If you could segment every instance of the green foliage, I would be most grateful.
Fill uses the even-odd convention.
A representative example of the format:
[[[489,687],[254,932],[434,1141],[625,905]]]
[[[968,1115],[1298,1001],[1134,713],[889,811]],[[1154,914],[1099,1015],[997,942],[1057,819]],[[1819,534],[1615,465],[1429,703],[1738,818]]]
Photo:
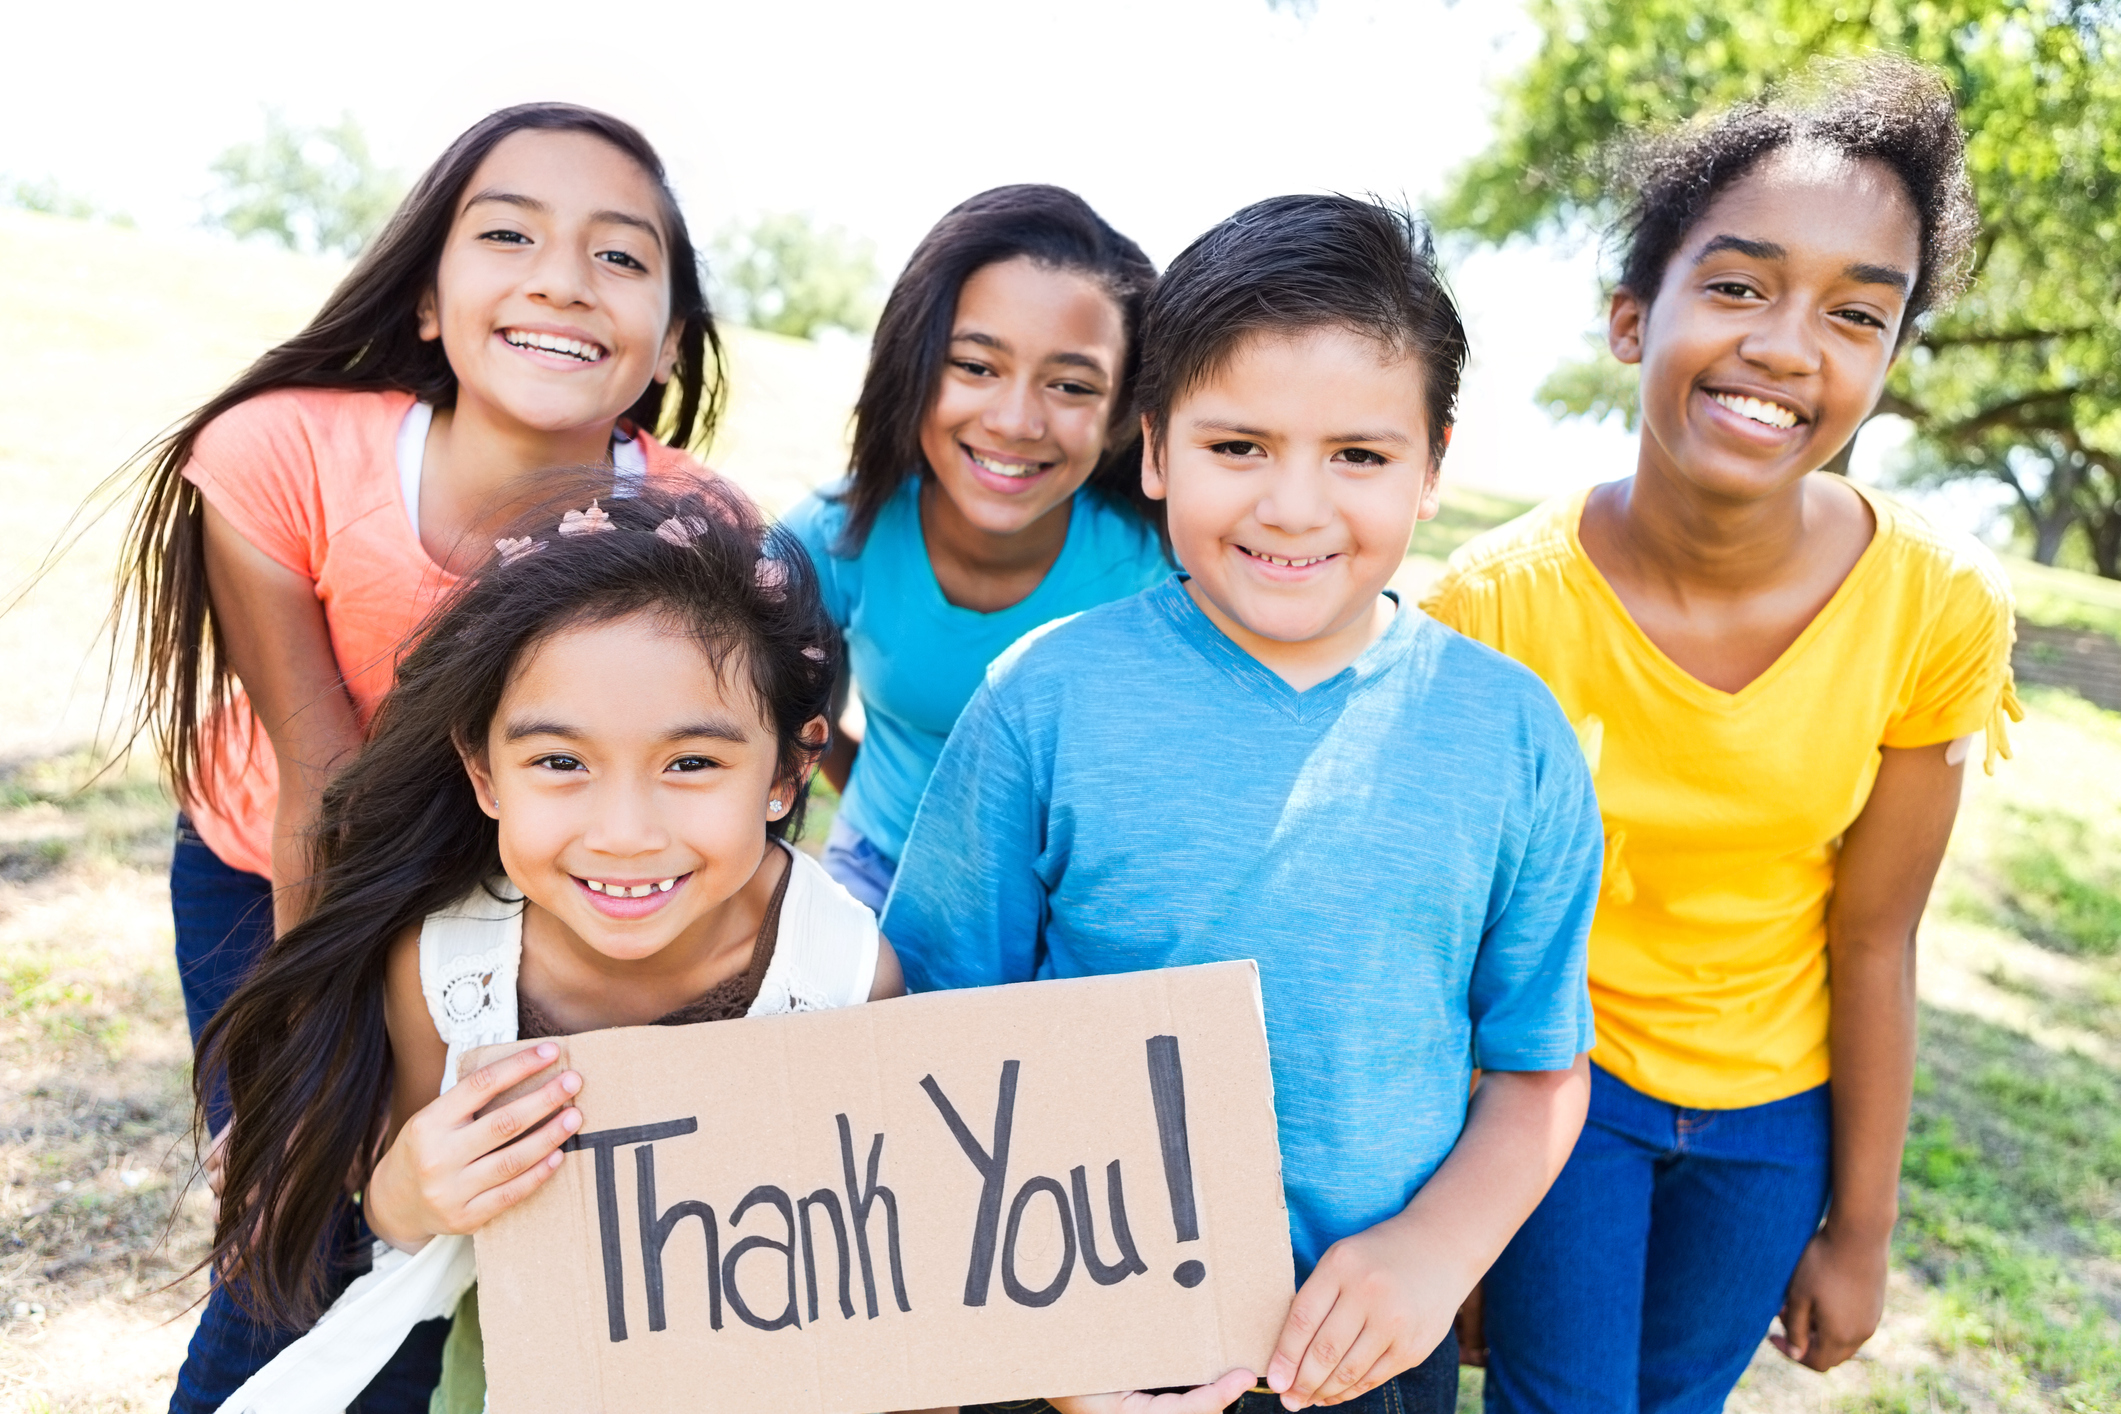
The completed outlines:
[[[722,311],[741,324],[806,340],[831,327],[864,336],[873,327],[879,311],[877,292],[879,281],[874,245],[838,226],[824,226],[802,213],[770,213],[730,227],[717,239],[713,273]]]
[[[1694,0],[1533,0],[1530,14],[1544,40],[1534,59],[1505,85],[1493,145],[1458,174],[1436,212],[1439,225],[1494,242],[1605,224],[1615,213],[1599,164],[1615,137],[1755,96],[1806,58],[1891,49],[1941,67],[1954,87],[1969,136],[1969,164],[1984,222],[1976,287],[1956,308],[1940,314],[1898,364],[1881,410],[1909,417],[1917,431],[1913,476],[1931,481],[1979,475],[2010,487],[2043,563],[2051,561],[2065,531],[2078,526],[2101,575],[2121,579],[2121,7],[2112,0],[1761,0],[1753,5],[1701,6]],[[1597,416],[1607,375],[1565,369],[1552,401]]]
[[[1554,418],[1575,417],[1601,422],[1617,414],[1628,432],[1637,430],[1639,415],[1639,368],[1616,361],[1605,348],[1603,339],[1587,339],[1590,349],[1586,357],[1561,363],[1540,386],[1534,397]]]
[[[377,167],[358,122],[349,114],[330,127],[291,126],[278,112],[268,112],[263,139],[230,147],[210,167],[221,187],[211,204],[207,222],[239,237],[266,235],[292,250],[353,256],[386,221],[404,193],[397,175]]]
[[[50,178],[38,181],[0,177],[0,207],[8,207],[75,220],[102,220],[116,226],[131,227],[135,225],[132,217],[124,213],[107,211],[88,198],[67,190]]]

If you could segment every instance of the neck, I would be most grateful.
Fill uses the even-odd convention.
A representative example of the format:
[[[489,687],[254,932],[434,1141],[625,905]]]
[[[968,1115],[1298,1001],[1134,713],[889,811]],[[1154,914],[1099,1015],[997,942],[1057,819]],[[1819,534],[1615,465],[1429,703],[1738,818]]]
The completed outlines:
[[[1300,693],[1337,675],[1350,666],[1388,630],[1399,608],[1393,600],[1381,593],[1347,622],[1317,637],[1296,641],[1274,639],[1255,633],[1226,613],[1199,585],[1197,580],[1190,577],[1182,581],[1189,595],[1210,621],[1239,647]]]
[[[1606,489],[1607,509],[1615,539],[1639,573],[1682,587],[1718,593],[1741,593],[1780,582],[1802,557],[1807,532],[1818,511],[1810,476],[1798,479],[1762,499],[1740,500],[1713,497],[1644,456],[1633,478]]]
[[[1075,496],[1067,497],[1021,530],[1005,533],[989,531],[971,522],[935,480],[927,477],[921,486],[919,519],[924,546],[938,582],[950,603],[984,612],[996,612],[1016,604],[1032,593],[1057,561],[1066,543]]]
[[[536,501],[536,491],[524,486],[511,498],[502,494],[527,473],[563,466],[608,464],[615,419],[553,431],[531,428],[460,390],[455,407],[437,411],[426,444],[422,481],[478,519],[472,529],[481,535],[506,524]]]

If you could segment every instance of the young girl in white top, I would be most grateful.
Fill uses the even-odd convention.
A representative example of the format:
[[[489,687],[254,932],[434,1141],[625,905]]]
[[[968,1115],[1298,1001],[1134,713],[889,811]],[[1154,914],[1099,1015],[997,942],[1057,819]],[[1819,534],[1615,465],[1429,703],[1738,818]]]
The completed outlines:
[[[403,663],[365,751],[325,791],[316,839],[315,907],[277,942],[203,1035],[199,1096],[224,1076],[235,1108],[213,1258],[224,1284],[256,1314],[288,1326],[331,1317],[239,1389],[228,1409],[344,1409],[412,1323],[451,1310],[472,1276],[468,1234],[536,1189],[565,1161],[559,1146],[581,1123],[572,1071],[482,1118],[480,1101],[548,1067],[553,1048],[531,1047],[452,1090],[457,1057],[473,1046],[531,1036],[845,1005],[901,992],[899,967],[868,912],[786,842],[802,817],[808,777],[825,739],[837,641],[805,555],[721,485],[654,480],[623,500],[539,514],[453,596]],[[331,1251],[335,1211],[353,1189],[379,1242],[373,1272],[339,1294],[362,1254]]]

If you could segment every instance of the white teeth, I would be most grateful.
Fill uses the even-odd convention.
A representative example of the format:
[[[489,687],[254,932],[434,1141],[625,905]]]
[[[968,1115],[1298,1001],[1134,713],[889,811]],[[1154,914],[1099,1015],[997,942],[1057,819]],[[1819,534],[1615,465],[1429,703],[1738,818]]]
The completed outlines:
[[[1012,479],[1028,479],[1046,470],[1043,464],[1004,463],[991,460],[967,449],[968,454],[975,463],[995,474]]]
[[[619,885],[584,878],[582,882],[589,890],[613,897],[641,898],[657,892],[667,893],[674,887],[681,875],[656,882],[632,886]]]
[[[1255,551],[1247,551],[1255,557],[1276,566],[1303,568],[1323,562],[1331,556],[1319,556],[1304,558],[1285,558]]]
[[[674,878],[661,881],[654,887],[660,892],[668,892],[673,888],[676,881]]]
[[[1721,393],[1711,393],[1712,400],[1744,417],[1762,424],[1783,429],[1795,426],[1799,419],[1794,411],[1779,404],[1748,396],[1738,396]]]
[[[504,332],[503,338],[513,346],[537,349],[569,356],[585,362],[595,362],[602,358],[604,351],[597,345],[560,336],[511,329]]]

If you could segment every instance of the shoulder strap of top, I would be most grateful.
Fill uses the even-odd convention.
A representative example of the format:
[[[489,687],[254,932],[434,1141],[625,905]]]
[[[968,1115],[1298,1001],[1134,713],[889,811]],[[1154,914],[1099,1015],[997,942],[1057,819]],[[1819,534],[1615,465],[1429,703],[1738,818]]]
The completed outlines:
[[[476,1047],[514,1041],[518,1034],[517,993],[523,908],[522,895],[503,877],[477,888],[453,905],[429,915],[422,926],[419,948],[422,993],[438,1032],[448,1049],[442,1090],[454,1085],[460,1056]]]
[[[879,931],[874,913],[854,898],[808,854],[783,845],[790,857],[788,886],[783,901],[774,953],[748,1016],[828,1009],[866,1002],[874,980],[879,950]]]

